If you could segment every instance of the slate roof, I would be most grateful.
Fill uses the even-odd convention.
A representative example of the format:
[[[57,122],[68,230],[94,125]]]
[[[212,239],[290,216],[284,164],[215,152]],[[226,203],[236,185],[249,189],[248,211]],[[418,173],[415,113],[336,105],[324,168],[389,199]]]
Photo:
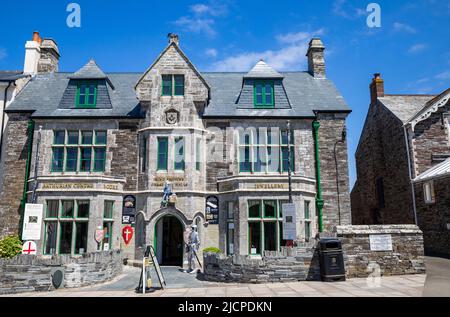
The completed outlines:
[[[415,182],[421,182],[430,180],[446,176],[450,176],[450,158],[445,161],[431,168],[420,175],[413,181]]]
[[[305,117],[311,118],[315,116],[314,111],[323,111],[350,112],[349,108],[341,95],[331,81],[326,79],[316,79],[307,72],[282,72],[284,89],[289,100],[282,109],[262,109],[244,108],[237,103],[243,84],[243,79],[246,73],[201,73],[211,88],[211,100],[205,111],[204,118],[227,117],[272,117],[276,118]],[[5,112],[33,112],[32,118],[59,117],[63,118],[84,117],[112,117],[139,118],[143,117],[134,88],[142,73],[105,73],[112,86],[107,86],[111,107],[107,109],[68,109],[59,107],[70,81],[77,73],[53,73],[51,74],[41,74],[34,77],[16,97],[15,101],[8,106]],[[84,67],[83,72],[78,72],[77,79],[81,76],[100,76],[98,72],[91,73],[95,66]]]
[[[245,78],[253,78],[257,79],[268,78],[268,79],[273,78],[271,79],[278,78],[283,78],[283,76],[272,68],[272,67],[267,64],[262,60],[255,65],[253,69],[248,72],[244,77]]]
[[[70,78],[73,79],[105,79],[107,78],[106,74],[102,71],[93,59],[91,59],[88,63],[79,70],[74,73]]]
[[[383,97],[378,98],[379,101],[404,123],[407,123],[411,117],[424,107],[426,103],[435,97],[431,95],[386,95]]]
[[[0,71],[0,82],[9,82],[17,80],[21,78],[27,77],[27,75],[24,75],[22,71]]]

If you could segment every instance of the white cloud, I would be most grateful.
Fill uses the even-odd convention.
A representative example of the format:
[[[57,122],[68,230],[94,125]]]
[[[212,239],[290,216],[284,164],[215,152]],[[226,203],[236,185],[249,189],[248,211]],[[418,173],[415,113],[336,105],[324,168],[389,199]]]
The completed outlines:
[[[416,44],[412,46],[408,49],[408,53],[418,53],[426,49],[427,47],[427,45],[422,43],[418,43],[420,44]]]
[[[248,71],[261,59],[262,59],[276,70],[281,71],[297,69],[304,67],[306,60],[305,56],[310,38],[316,35],[323,34],[323,28],[314,32],[305,32],[291,33],[280,35],[276,37],[281,44],[288,44],[288,45],[277,50],[255,51],[246,52],[225,58],[225,59],[215,62],[211,68],[215,71]],[[289,36],[292,36],[292,40],[288,41]]]
[[[195,4],[190,7],[191,11],[195,13],[196,14],[200,15],[206,13],[210,11],[210,7],[204,4]]]
[[[174,22],[174,24],[185,29],[183,30],[185,31],[197,33],[204,32],[209,35],[211,36],[215,36],[216,32],[213,26],[215,22],[213,19],[193,18],[187,16],[183,16]]]
[[[218,56],[218,51],[216,49],[212,48],[208,49],[207,49],[205,53],[206,55],[210,57],[215,58]]]
[[[0,48],[0,60],[1,60],[7,57],[7,53],[6,49],[2,48]]]
[[[413,34],[417,32],[416,29],[406,24],[401,23],[399,22],[395,22],[393,26],[394,30],[394,31],[399,32],[404,32]]]
[[[363,16],[367,14],[366,10],[352,6],[352,5],[348,4],[347,0],[335,0],[333,3],[333,13],[336,15],[343,17],[347,19],[354,19]]]
[[[221,3],[217,1],[210,1],[210,3],[208,4],[204,4],[200,3],[190,6],[190,11],[197,15],[210,15],[215,17],[224,16],[228,13],[228,8],[226,4]]]
[[[444,80],[450,79],[450,71],[447,71],[443,72],[435,76],[435,78],[439,79]]]

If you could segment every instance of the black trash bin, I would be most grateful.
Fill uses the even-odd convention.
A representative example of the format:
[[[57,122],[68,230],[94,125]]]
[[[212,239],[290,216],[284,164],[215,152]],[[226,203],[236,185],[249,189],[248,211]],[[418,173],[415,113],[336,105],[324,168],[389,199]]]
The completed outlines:
[[[322,281],[327,282],[346,281],[345,272],[345,267],[343,254],[342,245],[341,241],[337,239],[322,239],[319,243],[320,266],[321,272]]]

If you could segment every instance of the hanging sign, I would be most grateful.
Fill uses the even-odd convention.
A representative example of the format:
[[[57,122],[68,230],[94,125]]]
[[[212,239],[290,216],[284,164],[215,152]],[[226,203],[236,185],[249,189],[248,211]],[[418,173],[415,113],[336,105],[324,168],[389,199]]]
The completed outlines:
[[[26,204],[25,208],[24,217],[24,222],[22,234],[22,240],[40,240],[41,238],[42,219],[44,206],[41,204]]]
[[[124,224],[131,224],[135,223],[136,207],[136,199],[133,195],[129,195],[124,197],[123,203],[122,222]]]
[[[127,226],[123,228],[122,232],[122,236],[125,243],[127,246],[130,243],[133,237],[133,228],[131,226]]]
[[[218,225],[219,223],[219,199],[215,196],[211,196],[207,198],[206,203],[206,221],[211,225]]]
[[[36,243],[32,241],[28,241],[24,243],[22,249],[22,254],[31,255],[35,255],[37,254],[37,250]]]
[[[290,241],[292,241],[297,239],[297,229],[296,212],[296,208],[295,204],[284,204],[282,205],[283,221],[283,240]]]

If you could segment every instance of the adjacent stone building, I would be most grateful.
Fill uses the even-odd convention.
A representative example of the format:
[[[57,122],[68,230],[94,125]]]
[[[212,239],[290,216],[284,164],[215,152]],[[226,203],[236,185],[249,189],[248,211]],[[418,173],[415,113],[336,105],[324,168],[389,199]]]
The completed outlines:
[[[79,254],[107,249],[122,249],[129,259],[140,258],[147,245],[154,246],[160,263],[167,265],[183,265],[185,261],[185,240],[191,224],[198,224],[202,248],[217,247],[226,253],[259,257],[268,251],[277,251],[287,243],[283,240],[282,207],[289,199],[289,168],[292,172],[292,200],[296,207],[297,243],[307,242],[320,231],[331,231],[335,225],[351,225],[346,132],[346,119],[350,111],[343,98],[325,74],[324,47],[320,39],[312,39],[308,51],[308,71],[279,73],[261,60],[249,73],[200,73],[180,48],[178,35],[170,34],[168,45],[144,73],[104,73],[93,59],[75,73],[52,72],[35,76],[7,109],[10,120],[8,124],[9,164],[4,181],[10,184],[1,195],[16,198],[10,205],[0,205],[2,213],[9,216],[8,222],[2,223],[2,232],[15,232],[21,220],[17,211],[24,186],[27,199],[44,205],[42,238],[38,243],[38,254]],[[132,241],[127,245],[122,237],[122,230],[130,219],[135,231]],[[162,204],[163,188],[170,184],[176,196],[167,204]],[[57,70],[56,59],[47,58],[46,69]],[[106,237],[98,243],[94,238],[100,229]],[[134,208],[135,221],[123,212]]]
[[[418,224],[424,232],[425,249],[429,253],[450,254],[449,242],[450,236],[448,212],[450,205],[447,179],[439,177],[439,186],[434,187],[435,200],[429,200],[425,206],[423,187],[428,185],[423,180],[429,179],[428,175],[450,156],[449,100],[450,89],[437,96],[427,95],[392,95],[384,93],[384,82],[379,74],[375,74],[371,86],[371,102],[366,120],[356,153],[357,180],[351,194],[353,224]],[[439,235],[439,242],[431,237]],[[428,186],[427,191],[431,194]]]

